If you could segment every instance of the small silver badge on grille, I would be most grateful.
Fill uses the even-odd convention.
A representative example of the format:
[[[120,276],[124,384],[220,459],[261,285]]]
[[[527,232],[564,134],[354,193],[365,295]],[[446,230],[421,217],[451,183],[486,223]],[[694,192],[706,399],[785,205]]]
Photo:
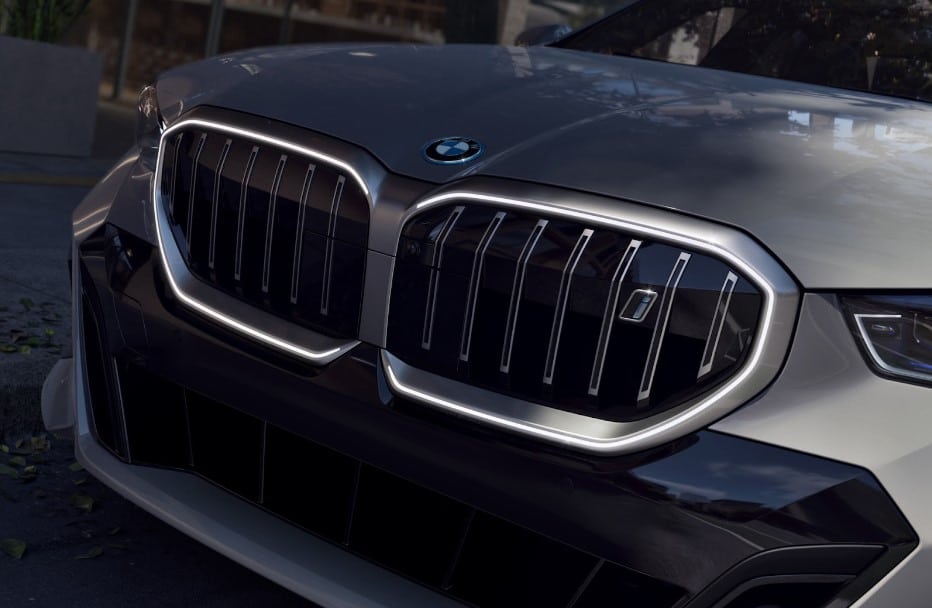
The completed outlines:
[[[657,297],[657,293],[653,291],[644,289],[637,289],[631,295],[619,314],[619,319],[621,320],[639,323],[645,319]]]

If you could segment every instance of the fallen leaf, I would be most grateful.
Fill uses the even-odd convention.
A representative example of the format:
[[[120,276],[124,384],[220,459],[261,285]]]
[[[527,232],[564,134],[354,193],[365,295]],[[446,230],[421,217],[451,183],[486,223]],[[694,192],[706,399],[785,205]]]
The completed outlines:
[[[34,498],[40,499],[44,498],[48,495],[47,494],[44,490],[40,489],[37,489],[33,494]]]
[[[34,303],[31,299],[27,298],[21,298],[20,300],[20,304],[22,305],[24,309],[28,311],[30,310],[34,307]]]
[[[7,555],[18,560],[22,557],[26,550],[27,545],[24,541],[12,538],[0,540],[0,551],[3,551]]]
[[[76,472],[84,470],[84,466],[81,463],[77,462],[73,462],[75,463],[71,463],[68,467],[72,472]]]
[[[14,353],[18,351],[17,347],[11,344],[7,343],[0,343],[0,352],[7,353]]]
[[[10,342],[14,344],[27,337],[28,337],[28,333],[22,330],[18,329],[10,330],[9,335]]]
[[[120,526],[116,526],[108,532],[108,535],[113,536],[114,536],[120,532],[121,530]]]
[[[123,544],[111,543],[113,544],[108,544],[108,547],[115,549],[124,551],[128,549],[128,546]]]
[[[24,439],[21,438],[15,441],[14,447],[17,448],[17,449],[22,447],[24,442]]]
[[[14,478],[18,478],[19,474],[16,469],[5,464],[0,463],[0,474],[7,475]]]
[[[7,453],[9,453],[10,449],[6,444],[0,444],[0,452]]]
[[[19,352],[22,354],[30,354],[31,352],[31,347],[27,345],[23,345],[19,347]]]
[[[50,443],[45,435],[38,435],[40,436],[31,437],[30,441],[33,451],[44,452],[50,450]]]
[[[9,463],[15,465],[23,467],[26,466],[26,459],[22,456],[14,456],[9,459]]]
[[[72,495],[70,499],[70,503],[77,508],[89,513],[93,510],[94,504],[94,499],[89,496],[83,495]]]
[[[103,547],[99,546],[93,546],[88,552],[75,556],[75,559],[92,559],[98,557],[103,554]]]
[[[30,474],[32,475],[37,474],[37,467],[34,465],[27,465],[22,471],[26,474]]]
[[[85,484],[87,481],[87,477],[83,477],[78,479],[74,480],[74,485],[79,486]]]

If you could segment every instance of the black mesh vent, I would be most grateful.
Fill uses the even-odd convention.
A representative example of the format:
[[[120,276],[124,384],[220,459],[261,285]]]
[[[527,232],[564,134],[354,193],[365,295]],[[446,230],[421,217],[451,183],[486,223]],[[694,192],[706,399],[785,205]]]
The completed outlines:
[[[135,362],[122,361],[119,365],[134,462],[189,470],[303,528],[435,590],[475,606],[561,608],[572,606],[611,607],[635,597],[637,606],[668,608],[685,595],[682,589],[625,568],[523,528],[320,445],[199,394],[160,379]],[[160,438],[161,449],[143,439],[147,433]]]
[[[725,262],[681,247],[599,227],[472,204],[452,205],[427,211],[404,225],[396,263],[389,316],[388,349],[412,366],[496,391],[594,417],[622,421],[639,419],[688,401],[721,384],[742,366],[755,336],[763,299],[758,289]]]
[[[355,337],[359,323],[369,219],[367,197],[356,181],[328,164],[268,144],[218,132],[192,129],[173,134],[163,145],[163,161],[160,186],[164,203],[178,247],[193,275],[235,297],[308,328],[337,337]]]

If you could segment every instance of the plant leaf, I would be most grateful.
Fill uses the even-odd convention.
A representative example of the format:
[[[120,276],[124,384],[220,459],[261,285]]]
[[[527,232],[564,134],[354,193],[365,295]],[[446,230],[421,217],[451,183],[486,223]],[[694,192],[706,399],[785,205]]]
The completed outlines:
[[[45,435],[38,435],[40,436],[30,437],[30,443],[33,451],[42,452],[48,451],[50,448],[50,443]]]
[[[14,353],[18,351],[17,347],[11,344],[7,343],[0,343],[0,352],[7,353]]]
[[[34,465],[29,465],[24,468],[23,471],[26,474],[33,475],[37,473],[37,467]]]
[[[68,467],[72,472],[76,472],[84,470],[84,466],[79,462],[73,462],[75,463],[71,463]]]
[[[117,535],[121,530],[121,526],[117,526],[113,528],[108,532],[108,535],[113,536]]]
[[[22,467],[25,467],[27,463],[23,456],[14,456],[9,459],[9,463],[15,465]]]
[[[34,307],[34,303],[31,299],[27,298],[21,298],[20,300],[20,304],[22,305],[24,309],[28,311],[30,310]]]
[[[7,453],[11,452],[10,451],[10,447],[5,444],[0,444],[0,452]]]
[[[103,547],[99,546],[95,546],[85,553],[75,556],[75,559],[92,559],[98,557],[103,554]]]
[[[77,508],[89,513],[92,512],[95,500],[92,497],[84,495],[72,495],[69,502]]]
[[[73,484],[77,486],[84,485],[87,481],[87,477],[83,477],[78,479],[74,480]]]
[[[16,469],[5,464],[0,463],[0,474],[7,475],[14,478],[18,478],[19,474]]]
[[[21,559],[26,550],[27,546],[25,542],[21,540],[12,538],[0,540],[0,551],[13,558],[18,560]]]

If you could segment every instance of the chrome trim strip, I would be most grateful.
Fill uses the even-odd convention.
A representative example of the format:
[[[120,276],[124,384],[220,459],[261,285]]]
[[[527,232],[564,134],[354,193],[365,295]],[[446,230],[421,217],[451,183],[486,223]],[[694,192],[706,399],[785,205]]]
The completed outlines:
[[[548,345],[547,357],[545,362],[544,375],[542,380],[545,385],[552,385],[559,345],[563,327],[566,309],[570,293],[573,274],[594,231],[588,228],[583,230],[562,272],[556,307]]]
[[[588,394],[592,396],[598,396],[604,365],[621,291],[622,284],[636,256],[643,241],[632,239],[629,244],[619,263],[613,276],[607,301],[605,307],[589,385]]]
[[[456,206],[446,220],[435,243],[432,258],[424,320],[422,331],[422,339],[421,343],[422,349],[430,350],[434,316],[435,314],[440,269],[442,264],[443,248],[448,237],[465,208],[464,206]]]
[[[185,238],[186,254],[190,259],[193,224],[194,207],[196,194],[198,169],[199,159],[207,138],[207,134],[203,133],[200,138],[192,163],[191,186],[189,197],[189,203],[187,211],[187,222]]]
[[[321,298],[321,314],[327,317],[329,305],[333,258],[333,251],[337,217],[342,199],[345,181],[345,177],[341,174],[338,178],[332,198],[325,255],[323,284]]]
[[[502,212],[497,212],[490,222],[481,239],[474,257],[470,278],[469,289],[467,299],[467,307],[464,319],[464,324],[462,333],[459,359],[464,362],[468,362],[476,307],[481,276],[484,268],[484,260],[486,251],[506,214]]]
[[[259,146],[253,146],[245,168],[244,175],[240,190],[240,198],[238,212],[238,221],[235,258],[234,278],[237,282],[241,280],[242,257],[242,252],[244,236],[245,220],[249,184],[254,166],[259,150]]]
[[[175,141],[175,145],[174,158],[172,166],[172,179],[169,200],[169,213],[172,218],[174,218],[174,205],[176,194],[176,190],[178,166],[180,158],[181,144],[183,140],[184,133],[179,133],[179,134]]]
[[[507,374],[509,370],[518,315],[525,281],[527,264],[540,238],[550,221],[541,218],[536,224],[524,246],[518,258],[510,297],[504,344],[500,361],[500,371]]]
[[[328,155],[284,140],[219,122],[194,118],[179,120],[162,134],[162,144],[157,159],[154,177],[151,181],[155,231],[159,253],[171,293],[186,307],[230,329],[268,346],[319,365],[329,363],[359,344],[358,340],[335,339],[296,325],[223,293],[193,276],[189,270],[171,234],[171,223],[166,213],[161,187],[161,178],[164,162],[165,140],[183,129],[200,128],[267,144],[344,168],[359,181],[370,203],[369,191],[356,172],[343,162]]]
[[[268,293],[271,255],[274,233],[274,222],[278,199],[278,193],[283,173],[288,159],[287,155],[282,154],[275,172],[269,196],[269,203],[267,213],[266,233],[263,265],[262,284],[261,288],[264,293]]]
[[[299,213],[297,230],[295,239],[290,300],[292,304],[296,304],[298,299],[298,293],[300,276],[304,229],[309,195],[316,169],[316,165],[310,163],[308,168],[302,188],[299,203]]]
[[[638,407],[642,407],[642,403],[649,398],[661,348],[664,340],[677,288],[692,255],[681,251],[672,269],[661,299],[658,315],[641,380],[640,389],[637,399],[639,403]]]
[[[212,210],[210,234],[210,244],[208,265],[209,269],[213,270],[215,266],[216,234],[220,192],[220,188],[222,180],[222,173],[233,139],[227,138],[223,147],[215,174],[212,202]]]
[[[711,371],[729,308],[731,300],[738,278],[733,272],[729,271],[726,277],[719,295],[714,315],[706,341],[700,367],[697,378],[701,378]]]

